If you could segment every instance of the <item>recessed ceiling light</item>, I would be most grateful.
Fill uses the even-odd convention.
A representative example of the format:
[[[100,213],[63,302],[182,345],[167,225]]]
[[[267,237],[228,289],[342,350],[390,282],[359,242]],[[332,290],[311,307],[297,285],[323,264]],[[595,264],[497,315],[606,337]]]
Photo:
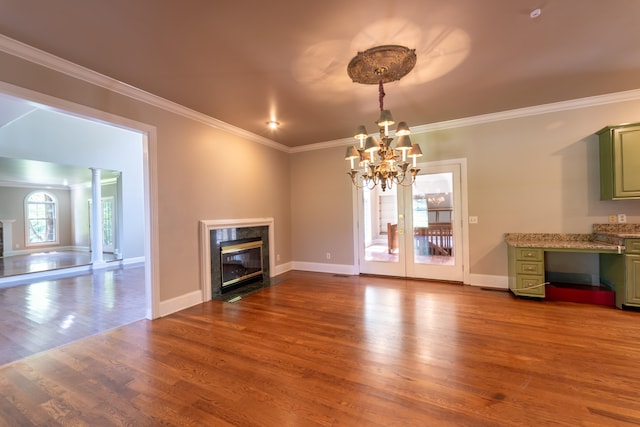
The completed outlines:
[[[274,120],[270,120],[272,121],[268,121],[267,124],[271,129],[277,129],[279,127],[280,123]]]
[[[539,17],[541,14],[541,9],[539,8],[535,8],[537,9],[533,9],[530,13],[530,17],[531,19],[535,19]]]

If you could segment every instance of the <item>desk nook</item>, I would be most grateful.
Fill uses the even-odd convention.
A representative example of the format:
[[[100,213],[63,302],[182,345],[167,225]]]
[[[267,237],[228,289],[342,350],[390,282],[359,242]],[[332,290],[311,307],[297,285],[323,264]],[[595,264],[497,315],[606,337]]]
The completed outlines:
[[[619,308],[640,307],[640,224],[594,224],[592,234],[530,233],[505,233],[505,241],[508,246],[508,263],[509,289],[515,296],[542,299],[542,298],[613,305]],[[549,269],[547,264],[554,253],[573,253],[596,254],[599,276],[596,284],[571,283],[571,274],[564,273],[559,274]],[[574,277],[580,277],[580,272],[576,271]]]

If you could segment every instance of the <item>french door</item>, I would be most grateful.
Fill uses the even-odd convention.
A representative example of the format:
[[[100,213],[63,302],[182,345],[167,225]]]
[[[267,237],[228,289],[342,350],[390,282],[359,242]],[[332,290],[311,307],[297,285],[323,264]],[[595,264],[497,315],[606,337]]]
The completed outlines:
[[[418,165],[420,171],[414,184],[406,187],[398,186],[382,191],[378,186],[371,190],[365,188],[358,191],[358,261],[360,273],[406,277],[427,278],[440,280],[463,281],[463,259],[461,177],[461,163],[424,163]]]

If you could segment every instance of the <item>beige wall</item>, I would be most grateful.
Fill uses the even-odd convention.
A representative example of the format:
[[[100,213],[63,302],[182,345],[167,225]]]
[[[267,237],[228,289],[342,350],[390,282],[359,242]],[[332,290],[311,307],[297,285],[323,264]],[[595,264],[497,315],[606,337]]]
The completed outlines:
[[[348,168],[344,159],[345,147],[335,147],[335,148],[297,153],[291,155],[292,236],[293,260],[300,262],[305,262],[348,265],[353,265],[353,227],[352,220],[353,214],[350,178],[346,174]],[[331,260],[326,259],[327,252],[331,254]]]
[[[470,274],[476,280],[483,280],[476,276],[507,277],[506,247],[502,239],[505,232],[589,233],[593,223],[607,222],[609,214],[625,213],[629,222],[640,223],[640,200],[624,201],[599,201],[598,138],[593,134],[606,125],[640,121],[640,100],[545,114],[411,135],[413,142],[419,143],[424,154],[420,161],[434,161],[459,158],[467,158],[469,214],[479,217],[479,223],[469,225]],[[292,154],[293,243],[295,260],[343,264],[353,264],[351,189],[346,174],[349,165],[344,159],[344,147]],[[325,251],[339,246],[330,262],[324,259]]]
[[[200,286],[199,269],[198,221],[204,219],[274,217],[276,254],[280,254],[283,263],[291,260],[290,202],[289,181],[289,158],[287,153],[261,145],[213,128],[207,125],[158,108],[0,52],[0,81],[154,126],[157,131],[157,144],[148,148],[157,162],[157,213],[159,233],[157,237],[160,301],[164,301],[198,291]]]
[[[0,54],[0,80],[154,126],[157,130],[157,144],[149,148],[157,161],[157,186],[160,301],[166,300],[196,291],[199,285],[198,260],[198,220],[265,217],[275,217],[276,249],[281,265],[294,261],[334,265],[354,265],[352,196],[343,146],[289,154],[255,143],[195,121],[5,54]],[[469,226],[470,271],[472,275],[506,276],[506,248],[501,238],[505,232],[589,232],[591,224],[605,221],[610,213],[626,213],[630,222],[640,222],[640,201],[604,202],[598,200],[597,146],[594,132],[606,125],[640,120],[640,100],[572,110],[412,135],[425,154],[422,161],[467,158],[469,214],[479,216],[479,224]]]

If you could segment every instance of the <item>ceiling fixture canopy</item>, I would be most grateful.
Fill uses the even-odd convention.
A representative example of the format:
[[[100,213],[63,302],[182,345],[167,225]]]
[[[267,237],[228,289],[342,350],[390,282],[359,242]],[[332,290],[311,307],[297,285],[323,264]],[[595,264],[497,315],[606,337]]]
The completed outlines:
[[[349,63],[347,69],[349,76],[354,83],[369,84],[373,84],[386,83],[399,80],[411,71],[414,67],[416,63],[416,58],[415,49],[410,49],[406,47],[395,45],[385,45],[371,48],[357,54]]]
[[[394,45],[385,45],[359,52],[350,62],[347,68],[348,73],[353,82],[364,84],[378,84],[380,116],[376,123],[379,129],[380,141],[374,136],[369,136],[364,125],[358,126],[355,138],[359,140],[359,147],[351,146],[347,148],[345,159],[350,161],[351,169],[348,173],[351,177],[353,184],[358,188],[366,187],[372,189],[379,184],[383,191],[396,185],[411,186],[419,170],[416,166],[416,158],[423,155],[419,146],[412,143],[409,137],[410,131],[406,122],[399,122],[396,128],[395,135],[398,139],[395,149],[390,146],[393,140],[389,135],[389,127],[396,124],[389,109],[385,111],[383,100],[385,95],[383,83],[399,80],[412,70],[416,62],[415,49]],[[357,175],[359,171],[355,167],[355,158],[362,169],[362,184],[358,183]],[[407,157],[413,158],[413,166],[409,169]],[[407,181],[409,171],[411,178]]]

